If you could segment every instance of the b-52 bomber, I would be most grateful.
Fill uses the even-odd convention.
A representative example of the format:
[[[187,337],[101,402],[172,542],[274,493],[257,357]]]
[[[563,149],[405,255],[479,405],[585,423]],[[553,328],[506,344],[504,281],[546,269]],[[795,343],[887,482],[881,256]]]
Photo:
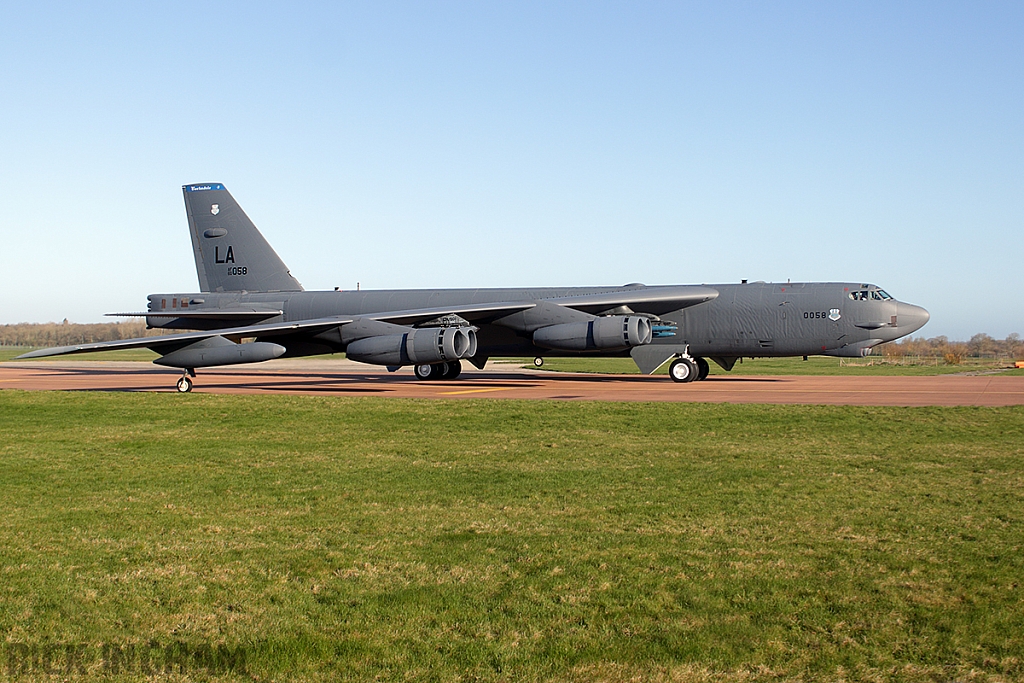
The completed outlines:
[[[44,349],[18,356],[24,358],[146,347],[161,355],[154,363],[183,370],[176,389],[191,392],[197,368],[259,362],[278,358],[344,352],[349,359],[394,369],[412,365],[419,380],[453,380],[460,375],[463,359],[482,369],[491,357],[532,356],[539,367],[547,356],[630,356],[646,375],[670,361],[669,377],[683,383],[707,378],[710,360],[730,371],[738,358],[821,355],[855,357],[867,355],[875,345],[909,335],[930,319],[926,309],[896,300],[876,285],[857,283],[744,283],[738,284],[599,287],[305,291],[222,183],[207,183],[182,186],[201,291],[150,294],[146,311],[110,315],[145,316],[148,326],[174,332],[166,335]]]

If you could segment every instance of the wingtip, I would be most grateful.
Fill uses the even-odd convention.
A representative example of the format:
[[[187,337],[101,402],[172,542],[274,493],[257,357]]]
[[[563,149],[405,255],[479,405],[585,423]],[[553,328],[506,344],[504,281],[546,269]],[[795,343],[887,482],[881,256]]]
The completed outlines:
[[[60,355],[71,352],[77,349],[79,347],[70,346],[65,347],[54,347],[42,349],[38,349],[15,357],[13,360],[18,360],[38,358]]]

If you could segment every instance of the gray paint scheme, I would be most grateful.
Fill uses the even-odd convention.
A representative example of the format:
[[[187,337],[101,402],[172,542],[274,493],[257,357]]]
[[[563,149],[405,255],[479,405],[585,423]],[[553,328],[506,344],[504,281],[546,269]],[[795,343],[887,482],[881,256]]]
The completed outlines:
[[[303,289],[256,227],[222,184],[216,183],[183,185],[183,193],[201,290],[205,292],[221,292],[241,289],[251,291],[299,291]],[[245,254],[245,264],[237,260],[235,252]]]
[[[467,325],[476,331],[476,355],[469,359],[480,368],[492,356],[631,356],[646,374],[676,356],[711,358],[727,370],[741,356],[866,355],[872,346],[910,334],[928,322],[927,310],[895,300],[873,285],[861,283],[747,283],[742,284],[596,287],[555,287],[435,290],[305,291],[222,184],[185,185],[183,189],[201,292],[151,294],[147,311],[113,315],[145,315],[150,327],[199,332],[172,333],[164,336],[45,349],[20,356],[26,358],[122,348],[148,347],[165,356],[155,362],[187,368],[174,358],[194,359],[216,347],[220,358],[231,351],[223,344],[248,338],[279,345],[272,353],[289,357],[342,351],[355,340],[436,326]],[[532,343],[535,330],[557,324],[594,322],[596,316],[621,315],[624,327],[637,314],[648,317],[656,327],[655,338],[648,344],[612,350],[577,351],[542,348]],[[245,358],[264,360],[271,347],[262,347],[264,352],[230,354],[234,362],[249,362]]]

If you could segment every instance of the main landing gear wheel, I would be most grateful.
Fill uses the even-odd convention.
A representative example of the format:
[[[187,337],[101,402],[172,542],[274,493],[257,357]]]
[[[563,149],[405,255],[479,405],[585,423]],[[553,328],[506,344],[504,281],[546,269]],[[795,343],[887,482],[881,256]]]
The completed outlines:
[[[673,361],[669,368],[669,374],[672,380],[682,383],[686,383],[694,381],[700,373],[696,363],[691,358],[685,357],[681,357]]]
[[[193,383],[191,379],[187,376],[182,376],[177,382],[176,386],[178,393],[187,393],[191,392],[193,387]]]
[[[444,380],[454,380],[461,374],[462,368],[461,361],[456,360],[441,364],[443,371],[440,377]]]
[[[534,358],[533,363],[536,367],[542,367],[544,363],[544,359],[543,358],[538,356]]]
[[[698,370],[696,380],[701,381],[706,379],[710,371],[710,367],[708,361],[701,357],[695,359]]]
[[[414,373],[419,380],[454,380],[461,374],[462,368],[461,361],[457,360],[454,361],[430,364],[419,364],[414,366]]]

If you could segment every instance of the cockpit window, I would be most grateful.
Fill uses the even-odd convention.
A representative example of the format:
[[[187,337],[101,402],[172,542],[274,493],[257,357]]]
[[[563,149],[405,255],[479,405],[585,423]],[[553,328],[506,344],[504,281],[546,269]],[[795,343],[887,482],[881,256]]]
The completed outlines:
[[[873,300],[878,301],[891,300],[892,298],[886,291],[878,289],[880,290],[858,290],[849,292],[849,298],[856,301],[862,301]]]

